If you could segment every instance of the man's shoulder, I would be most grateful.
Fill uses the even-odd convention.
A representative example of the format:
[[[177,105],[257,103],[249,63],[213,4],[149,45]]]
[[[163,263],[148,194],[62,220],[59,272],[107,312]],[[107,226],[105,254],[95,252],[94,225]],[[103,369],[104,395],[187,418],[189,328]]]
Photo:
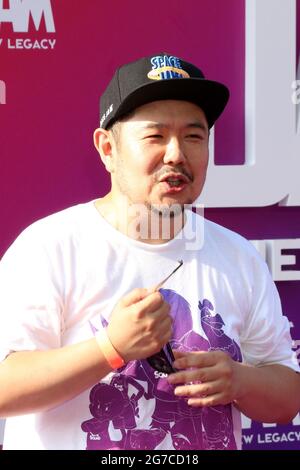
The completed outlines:
[[[85,223],[87,218],[90,214],[92,202],[88,202],[86,203],[82,203],[68,207],[39,219],[28,226],[23,232],[43,231],[47,231],[50,229],[57,229],[63,232],[73,228],[78,225],[79,226]]]
[[[29,225],[21,232],[12,245],[16,247],[22,247],[26,249],[26,246],[34,246],[38,249],[39,246],[46,246],[51,247],[61,243],[68,242],[72,239],[79,237],[83,230],[87,230],[87,226],[92,223],[93,217],[92,207],[93,201],[72,206],[71,206],[46,216],[35,221]]]
[[[212,245],[220,251],[224,251],[224,253],[228,254],[231,252],[236,255],[239,253],[243,254],[246,256],[256,257],[260,257],[260,256],[253,244],[250,241],[240,234],[224,226],[209,220],[205,218],[204,229],[204,238],[208,245],[212,246]]]
[[[210,236],[219,238],[229,242],[230,243],[240,243],[245,245],[249,245],[249,241],[244,237],[240,234],[224,226],[210,220],[206,219],[205,220],[205,228]]]

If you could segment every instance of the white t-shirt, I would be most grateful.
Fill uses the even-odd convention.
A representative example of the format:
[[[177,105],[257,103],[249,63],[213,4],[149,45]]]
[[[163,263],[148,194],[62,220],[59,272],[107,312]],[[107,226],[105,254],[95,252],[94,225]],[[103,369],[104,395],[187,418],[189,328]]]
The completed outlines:
[[[91,201],[65,210],[34,223],[23,232],[9,249],[0,263],[0,361],[12,351],[29,350],[47,350],[79,342],[89,338],[109,322],[110,314],[118,300],[135,287],[153,287],[175,268],[180,258],[185,263],[160,290],[171,306],[171,314],[174,318],[171,346],[175,349],[191,351],[220,349],[228,352],[236,360],[243,360],[251,364],[280,363],[298,370],[296,357],[292,354],[288,320],[282,316],[279,296],[265,264],[251,244],[238,235],[189,211],[186,225],[176,238],[164,244],[152,245],[136,241],[117,231],[102,218]],[[7,418],[4,439],[4,449],[233,449],[241,447],[241,426],[240,413],[231,405],[208,408],[195,408],[188,406],[185,400],[175,396],[164,375],[151,368],[146,360],[130,362],[123,368],[109,374],[100,382],[75,398],[46,412]]]

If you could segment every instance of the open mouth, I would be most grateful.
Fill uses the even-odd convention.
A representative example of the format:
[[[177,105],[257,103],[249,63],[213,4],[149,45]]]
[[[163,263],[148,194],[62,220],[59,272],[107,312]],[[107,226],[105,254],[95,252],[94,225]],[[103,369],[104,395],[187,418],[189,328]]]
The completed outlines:
[[[188,184],[189,180],[185,175],[181,174],[170,173],[168,174],[163,176],[159,181],[160,183],[164,183],[166,184],[168,188],[173,189],[171,188],[178,189],[182,189]]]
[[[175,179],[169,178],[164,181],[166,182],[172,187],[180,187],[178,186],[182,185],[182,180],[180,179]]]
[[[159,181],[162,182],[166,182],[170,184],[171,185],[178,186],[181,184],[185,184],[189,182],[189,180],[186,175],[175,173],[170,173],[168,174],[163,176]]]

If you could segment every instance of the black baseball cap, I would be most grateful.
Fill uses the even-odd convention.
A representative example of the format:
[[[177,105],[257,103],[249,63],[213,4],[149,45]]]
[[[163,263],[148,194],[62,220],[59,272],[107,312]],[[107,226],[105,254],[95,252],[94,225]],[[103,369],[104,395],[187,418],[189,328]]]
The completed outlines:
[[[100,100],[100,127],[107,129],[115,122],[138,107],[153,101],[173,99],[189,101],[201,107],[207,118],[209,128],[212,127],[225,108],[229,98],[229,90],[225,85],[215,81],[207,80],[201,70],[194,65],[168,53],[159,53],[124,65],[117,69],[111,81],[104,92]]]

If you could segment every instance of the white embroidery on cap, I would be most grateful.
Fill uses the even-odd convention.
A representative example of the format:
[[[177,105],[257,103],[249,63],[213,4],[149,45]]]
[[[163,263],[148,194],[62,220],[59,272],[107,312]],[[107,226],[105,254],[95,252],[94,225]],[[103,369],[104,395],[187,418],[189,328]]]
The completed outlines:
[[[103,123],[109,115],[113,112],[113,105],[112,103],[102,116],[100,120],[100,126],[101,128]]]

